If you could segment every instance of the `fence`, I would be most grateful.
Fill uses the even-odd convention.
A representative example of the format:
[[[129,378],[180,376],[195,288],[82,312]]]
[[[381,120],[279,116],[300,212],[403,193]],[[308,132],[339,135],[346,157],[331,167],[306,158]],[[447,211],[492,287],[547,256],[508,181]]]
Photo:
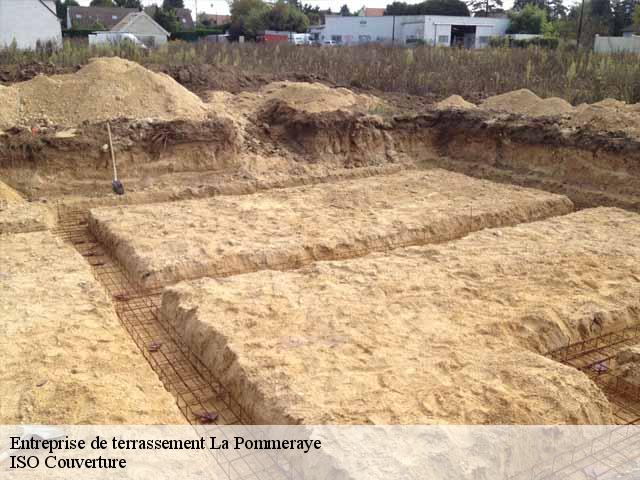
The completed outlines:
[[[595,35],[594,51],[597,53],[618,53],[622,52],[631,53],[640,53],[640,36],[622,37],[617,37],[603,36]]]

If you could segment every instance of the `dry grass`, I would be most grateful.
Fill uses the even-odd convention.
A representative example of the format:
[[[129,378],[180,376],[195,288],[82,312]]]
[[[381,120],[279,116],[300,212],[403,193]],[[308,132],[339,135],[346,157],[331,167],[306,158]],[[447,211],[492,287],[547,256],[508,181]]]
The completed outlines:
[[[90,57],[116,55],[146,64],[176,65],[213,64],[222,68],[232,66],[250,73],[265,73],[274,74],[296,72],[313,75],[333,83],[422,95],[431,94],[441,98],[455,93],[474,99],[522,88],[529,88],[541,96],[559,96],[573,103],[592,102],[611,97],[634,103],[640,101],[640,56],[631,54],[605,55],[565,48],[550,50],[533,47],[526,49],[492,48],[481,50],[469,50],[420,46],[413,49],[378,45],[346,47],[306,47],[287,45],[227,44],[173,42],[161,48],[146,52],[127,45],[92,48],[77,40],[66,41],[63,48],[57,51],[44,49],[33,52],[21,52],[11,48],[0,52],[0,66],[33,62],[50,62],[64,67],[86,63]]]

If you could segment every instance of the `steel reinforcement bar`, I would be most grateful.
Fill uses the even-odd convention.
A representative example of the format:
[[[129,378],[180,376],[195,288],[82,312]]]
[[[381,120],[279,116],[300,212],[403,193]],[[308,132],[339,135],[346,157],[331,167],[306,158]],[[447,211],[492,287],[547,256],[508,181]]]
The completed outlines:
[[[614,416],[618,424],[640,424],[640,386],[629,382],[614,373],[613,364],[618,353],[625,347],[640,344],[640,326],[633,326],[578,342],[572,343],[548,353],[549,358],[578,369],[590,376],[606,395],[612,404]]]
[[[59,223],[54,232],[61,239],[71,244],[88,262],[97,278],[111,297],[119,319],[144,356],[161,380],[167,390],[174,394],[178,407],[191,424],[246,425],[253,423],[242,407],[217,380],[213,374],[188,347],[170,325],[160,321],[158,311],[161,298],[161,290],[143,290],[129,278],[126,272],[97,241],[88,228],[86,211],[65,209],[59,212]]]

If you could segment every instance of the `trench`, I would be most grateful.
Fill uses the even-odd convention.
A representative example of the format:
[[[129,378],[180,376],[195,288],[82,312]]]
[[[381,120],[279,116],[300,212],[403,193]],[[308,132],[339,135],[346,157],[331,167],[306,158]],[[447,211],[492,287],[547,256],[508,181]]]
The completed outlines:
[[[211,371],[206,367],[180,338],[170,325],[160,321],[158,313],[161,297],[161,290],[142,289],[133,282],[118,262],[114,260],[89,231],[87,218],[88,210],[59,210],[58,226],[52,232],[60,239],[72,245],[90,266],[95,277],[104,287],[111,299],[120,322],[133,340],[142,354],[168,391],[174,395],[178,407],[188,422],[192,424],[240,425],[253,423],[240,405],[232,397]]]

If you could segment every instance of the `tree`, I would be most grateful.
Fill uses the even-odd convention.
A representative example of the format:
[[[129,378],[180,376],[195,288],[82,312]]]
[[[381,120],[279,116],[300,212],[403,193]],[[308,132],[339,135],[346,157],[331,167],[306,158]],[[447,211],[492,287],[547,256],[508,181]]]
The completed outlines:
[[[470,16],[469,10],[466,4],[460,0],[427,0],[417,4],[408,4],[404,2],[395,2],[387,6],[385,10],[385,15],[441,15],[464,16]]]
[[[636,5],[633,11],[632,18],[632,24],[634,28],[635,32],[640,31],[640,5]]]
[[[528,4],[518,11],[512,11],[509,13],[510,25],[506,33],[512,34],[516,33],[529,34],[543,34],[546,27],[547,21],[546,11],[532,4]]]
[[[185,8],[184,5],[184,1],[182,0],[163,0],[162,9],[166,11]]]
[[[503,12],[503,0],[468,0],[467,3],[469,10],[476,16],[480,17],[484,17],[488,16],[493,13]]]
[[[112,0],[91,0],[90,5],[90,6],[95,7],[114,7],[115,5]]]
[[[233,38],[243,35],[250,38],[254,38],[264,30],[270,30],[304,32],[308,29],[309,19],[296,3],[279,0],[273,5],[269,5],[262,0],[233,0],[230,7],[231,19],[230,33]]]
[[[176,32],[180,30],[180,23],[176,15],[175,10],[166,10],[159,8],[154,8],[153,19],[161,26],[166,30],[171,33]]]
[[[565,18],[567,13],[567,9],[564,4],[562,0],[548,0],[546,7],[549,20],[557,20]]]
[[[79,6],[78,2],[75,0],[56,0],[55,4],[56,8],[56,14],[61,21],[66,25],[67,11],[69,6]]]
[[[349,8],[347,4],[345,4],[340,8],[339,15],[342,16],[352,16],[352,15]]]
[[[123,8],[136,8],[140,10],[142,10],[143,6],[142,5],[141,0],[113,0],[118,7]]]

